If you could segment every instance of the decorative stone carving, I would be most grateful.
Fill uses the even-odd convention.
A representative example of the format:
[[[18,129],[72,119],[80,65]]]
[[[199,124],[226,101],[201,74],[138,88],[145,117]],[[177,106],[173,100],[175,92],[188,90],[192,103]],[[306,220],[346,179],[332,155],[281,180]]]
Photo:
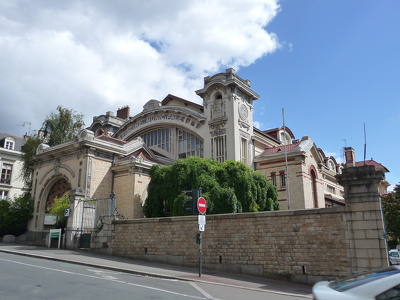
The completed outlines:
[[[216,99],[213,104],[212,107],[212,120],[220,118],[225,115],[225,105],[223,100],[221,99]]]
[[[161,106],[161,102],[157,100],[151,99],[153,100],[149,100],[143,107],[143,111],[151,110],[157,108]]]
[[[242,120],[247,120],[248,118],[249,112],[247,107],[243,102],[239,107],[239,115]]]

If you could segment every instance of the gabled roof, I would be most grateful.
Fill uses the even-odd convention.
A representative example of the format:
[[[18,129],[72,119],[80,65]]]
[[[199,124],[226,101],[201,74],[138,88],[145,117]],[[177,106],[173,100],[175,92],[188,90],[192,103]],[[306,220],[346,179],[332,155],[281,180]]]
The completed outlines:
[[[175,100],[179,101],[185,104],[198,107],[199,109],[203,109],[204,108],[203,106],[193,102],[187,100],[176,96],[171,94],[168,94],[161,102],[162,106],[166,106],[170,101]]]
[[[281,143],[281,141],[274,137],[266,133],[266,132],[259,129],[255,127],[253,127],[253,131],[258,134],[263,136],[279,144]]]
[[[283,145],[276,147],[265,149],[261,154],[261,156],[264,156],[279,153],[283,153],[286,151],[292,151],[301,143],[299,142],[291,144],[284,146],[286,145]]]
[[[163,164],[160,161],[152,157],[152,156],[145,152],[143,148],[141,148],[136,151],[119,159],[120,161],[124,161],[128,160],[132,157],[134,156],[134,157],[138,158],[140,157],[144,159],[142,160],[153,162],[159,164]]]
[[[295,139],[295,137],[292,131],[286,126],[285,125],[285,129],[282,125],[282,127],[276,128],[265,130],[263,132],[277,139],[279,139],[278,134],[279,130],[284,130],[290,135],[292,139]]]

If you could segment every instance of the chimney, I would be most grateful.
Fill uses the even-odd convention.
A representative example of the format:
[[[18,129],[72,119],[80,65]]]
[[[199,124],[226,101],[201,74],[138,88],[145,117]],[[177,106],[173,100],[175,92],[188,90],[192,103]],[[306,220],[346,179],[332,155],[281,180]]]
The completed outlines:
[[[117,117],[123,119],[128,119],[130,116],[130,108],[129,106],[125,106],[123,107],[118,109],[117,112]]]
[[[348,167],[354,167],[355,165],[356,160],[355,153],[354,149],[351,147],[346,147],[344,148],[345,152],[345,159],[346,161],[345,166]]]

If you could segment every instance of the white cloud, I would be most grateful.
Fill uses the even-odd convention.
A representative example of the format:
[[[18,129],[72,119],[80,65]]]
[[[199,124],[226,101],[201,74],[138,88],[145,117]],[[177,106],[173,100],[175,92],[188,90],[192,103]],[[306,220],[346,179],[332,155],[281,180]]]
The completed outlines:
[[[194,92],[201,87],[203,77],[230,67],[238,68],[252,64],[257,59],[276,50],[279,44],[275,34],[267,32],[266,27],[279,11],[277,0],[248,0],[245,6],[242,1],[187,0],[171,1],[166,5],[158,0],[138,1],[97,1],[93,2],[69,1],[62,2],[54,1],[3,0],[0,4],[0,99],[7,104],[7,112],[0,120],[0,131],[18,134],[22,129],[15,126],[24,121],[32,122],[32,129],[38,129],[45,117],[59,105],[81,112],[85,115],[86,126],[90,124],[92,117],[125,105],[130,105],[132,113],[137,113],[150,98],[161,99],[169,93],[194,101],[201,102]]]
[[[261,130],[263,130],[262,127],[263,129],[264,125],[263,123],[258,121],[254,121],[253,124],[253,126]]]

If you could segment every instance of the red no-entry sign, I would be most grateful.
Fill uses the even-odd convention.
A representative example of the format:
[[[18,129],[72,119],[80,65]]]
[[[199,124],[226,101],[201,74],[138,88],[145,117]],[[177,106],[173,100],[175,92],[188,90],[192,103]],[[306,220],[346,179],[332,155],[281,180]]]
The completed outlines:
[[[207,209],[206,201],[203,197],[199,197],[197,202],[197,206],[199,213],[203,214],[205,213]]]

